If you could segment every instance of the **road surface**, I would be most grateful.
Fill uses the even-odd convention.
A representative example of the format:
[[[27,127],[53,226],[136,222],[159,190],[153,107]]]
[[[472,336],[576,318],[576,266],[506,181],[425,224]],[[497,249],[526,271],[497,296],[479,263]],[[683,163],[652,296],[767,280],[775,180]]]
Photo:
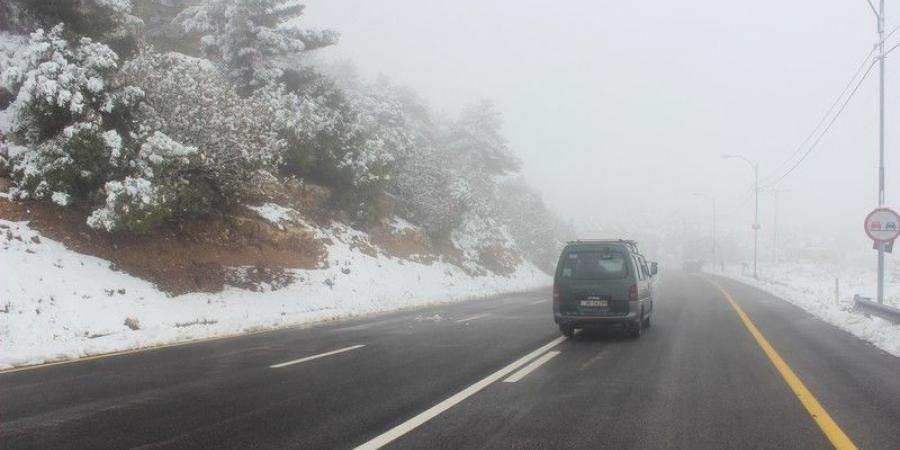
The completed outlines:
[[[836,431],[861,449],[900,448],[900,360],[759,290],[719,277],[669,273],[660,280],[653,326],[637,341],[612,332],[580,333],[572,340],[561,339],[552,319],[549,291],[541,291],[142,352],[0,374],[0,448],[350,448],[386,444],[390,448],[832,448]],[[730,297],[832,422],[813,416],[792,385],[726,297]]]

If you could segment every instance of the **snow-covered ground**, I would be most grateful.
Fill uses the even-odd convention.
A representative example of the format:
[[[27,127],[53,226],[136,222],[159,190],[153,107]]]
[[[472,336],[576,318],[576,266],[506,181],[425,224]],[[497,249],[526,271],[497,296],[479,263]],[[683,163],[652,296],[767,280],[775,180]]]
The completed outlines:
[[[24,222],[0,221],[0,368],[25,365],[191,340],[363,315],[437,303],[457,301],[548,286],[551,282],[549,276],[529,264],[524,264],[510,277],[495,276],[471,277],[454,265],[438,262],[428,265],[384,256],[370,257],[351,249],[349,235],[337,235],[329,249],[328,269],[295,271],[296,282],[282,289],[258,292],[229,288],[217,294],[197,293],[169,297],[150,283],[111,269],[109,261],[72,252],[59,243],[41,236]],[[282,214],[267,206],[262,212],[279,223]]]
[[[714,274],[723,275],[764,290],[802,308],[824,321],[867,341],[900,358],[900,327],[877,317],[868,318],[852,310],[854,295],[874,297],[876,286],[875,270],[861,265],[847,266],[819,263],[799,263],[795,262],[763,266],[760,271],[760,280],[753,279],[750,273],[740,267],[726,267],[726,271],[708,270]],[[897,261],[890,260],[886,277],[886,303],[900,307],[900,279]],[[835,279],[840,280],[836,291]]]

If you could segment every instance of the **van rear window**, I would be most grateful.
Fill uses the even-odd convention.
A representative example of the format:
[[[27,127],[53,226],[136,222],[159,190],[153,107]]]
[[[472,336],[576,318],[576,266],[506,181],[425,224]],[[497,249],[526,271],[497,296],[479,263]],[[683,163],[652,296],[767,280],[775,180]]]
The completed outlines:
[[[575,251],[567,253],[563,258],[560,276],[565,279],[590,280],[609,280],[625,278],[628,274],[628,268],[626,256],[622,253],[614,250],[605,251]]]

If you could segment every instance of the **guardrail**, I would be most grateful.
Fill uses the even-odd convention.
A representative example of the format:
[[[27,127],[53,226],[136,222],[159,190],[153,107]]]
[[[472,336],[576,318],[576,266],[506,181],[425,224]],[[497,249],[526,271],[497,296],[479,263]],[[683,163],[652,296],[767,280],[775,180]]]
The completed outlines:
[[[874,302],[870,298],[854,295],[854,306],[855,310],[862,312],[867,315],[875,315],[883,319],[890,321],[895,324],[900,324],[900,309],[890,306]]]

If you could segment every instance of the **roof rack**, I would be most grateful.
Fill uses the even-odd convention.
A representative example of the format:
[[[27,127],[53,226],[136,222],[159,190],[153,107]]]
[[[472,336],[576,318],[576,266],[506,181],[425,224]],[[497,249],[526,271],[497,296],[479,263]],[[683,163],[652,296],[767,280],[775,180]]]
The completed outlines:
[[[567,244],[596,243],[619,243],[624,244],[628,246],[636,253],[640,253],[638,247],[638,243],[636,240],[618,239],[579,239],[572,241],[568,241]]]

